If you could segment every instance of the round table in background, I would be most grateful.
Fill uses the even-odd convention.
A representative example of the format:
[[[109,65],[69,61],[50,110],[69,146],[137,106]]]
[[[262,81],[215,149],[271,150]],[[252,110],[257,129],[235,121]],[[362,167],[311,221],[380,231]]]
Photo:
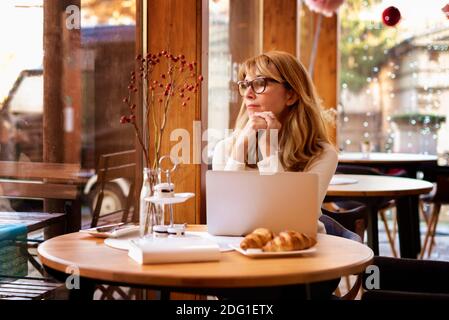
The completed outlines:
[[[339,164],[355,165],[360,166],[365,166],[379,168],[401,168],[407,171],[407,177],[416,178],[416,173],[420,167],[433,166],[437,165],[438,157],[435,155],[413,154],[409,153],[391,153],[371,152],[366,155],[360,152],[343,152],[338,155],[338,160]]]
[[[327,192],[325,201],[346,200],[353,200],[362,202],[366,205],[369,211],[368,219],[368,243],[376,255],[379,255],[378,240],[378,230],[377,221],[379,206],[385,200],[395,199],[398,219],[398,229],[401,257],[416,258],[420,251],[419,208],[419,195],[430,192],[433,188],[433,184],[427,181],[408,178],[386,176],[364,175],[342,175],[338,174],[334,177],[344,180],[354,180],[356,183],[329,185]]]

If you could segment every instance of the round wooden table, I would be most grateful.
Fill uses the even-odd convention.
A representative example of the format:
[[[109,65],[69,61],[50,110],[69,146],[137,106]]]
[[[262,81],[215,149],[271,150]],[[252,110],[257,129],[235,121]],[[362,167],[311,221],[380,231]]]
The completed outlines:
[[[101,283],[109,283],[154,288],[168,289],[174,291],[203,292],[212,292],[216,294],[219,289],[235,290],[252,288],[259,289],[303,284],[333,279],[346,275],[362,273],[371,262],[373,258],[373,252],[369,247],[354,241],[329,235],[318,235],[317,251],[309,255],[293,257],[255,259],[247,257],[235,251],[221,253],[221,260],[217,262],[140,265],[129,257],[125,251],[108,247],[101,240],[79,232],[56,237],[46,241],[38,247],[38,255],[45,267],[51,271],[55,271],[66,277],[77,267],[81,278]],[[190,229],[205,229],[205,226],[190,226]]]
[[[338,159],[340,163],[347,163],[358,164],[362,163],[377,164],[389,164],[393,163],[397,165],[405,164],[409,163],[436,162],[438,157],[435,155],[414,154],[404,153],[389,153],[373,152],[369,153],[368,157],[360,152],[343,152],[338,155]]]
[[[413,154],[405,153],[390,153],[372,152],[368,154],[368,156],[360,152],[343,152],[338,155],[339,164],[344,164],[362,166],[374,167],[383,169],[388,168],[401,168],[407,171],[407,177],[416,178],[416,173],[420,167],[434,166],[437,165],[438,157],[435,155]]]
[[[368,243],[377,256],[379,252],[378,245],[378,235],[377,218],[379,206],[385,199],[396,199],[396,205],[398,220],[398,228],[401,256],[415,259],[420,250],[419,210],[418,212],[419,195],[430,192],[434,185],[428,181],[406,178],[387,176],[361,175],[338,175],[334,176],[341,179],[353,179],[358,182],[351,184],[345,184],[329,185],[327,192],[325,201],[344,200],[349,199],[359,201],[365,204],[370,212],[368,224]]]

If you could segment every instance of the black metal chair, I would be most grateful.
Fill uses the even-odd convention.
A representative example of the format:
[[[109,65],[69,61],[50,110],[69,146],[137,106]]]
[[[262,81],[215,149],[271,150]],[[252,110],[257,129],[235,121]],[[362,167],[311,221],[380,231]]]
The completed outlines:
[[[328,234],[345,238],[362,243],[367,224],[367,214],[365,205],[360,206],[345,212],[335,212],[322,208],[322,214],[319,219],[324,225]],[[343,296],[339,298],[345,300],[353,300],[357,295],[361,286],[361,275],[358,275],[355,283],[350,289],[350,284],[349,277],[346,277],[346,284],[349,291]]]
[[[420,260],[399,258],[384,257],[376,256],[372,264],[379,268],[379,289],[368,288],[366,284],[370,282],[368,278],[371,274],[365,274],[363,284],[366,291],[362,296],[362,300],[389,300],[393,299],[408,300],[449,300],[449,279],[448,275],[449,266],[449,262],[443,261]]]
[[[425,180],[436,182],[436,192],[431,193],[421,198],[421,202],[433,205],[433,207],[429,218],[425,217],[428,226],[423,246],[420,254],[420,258],[424,258],[427,250],[427,257],[430,258],[435,242],[435,238],[441,206],[449,204],[449,167],[438,167],[428,168],[424,173]]]

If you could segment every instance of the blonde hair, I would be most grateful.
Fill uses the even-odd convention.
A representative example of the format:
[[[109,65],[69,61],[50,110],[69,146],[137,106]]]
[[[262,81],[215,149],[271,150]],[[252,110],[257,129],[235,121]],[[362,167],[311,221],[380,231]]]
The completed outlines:
[[[321,112],[322,109],[315,88],[309,75],[305,68],[299,60],[291,54],[280,51],[271,51],[246,60],[241,66],[238,75],[239,80],[243,80],[248,73],[260,75],[272,78],[285,85],[287,89],[292,90],[296,93],[298,99],[295,103],[288,107],[279,135],[279,140],[280,162],[287,171],[303,171],[310,161],[321,153],[324,148],[323,143],[329,143],[329,140]],[[243,129],[249,119],[243,102],[236,123],[235,130]]]

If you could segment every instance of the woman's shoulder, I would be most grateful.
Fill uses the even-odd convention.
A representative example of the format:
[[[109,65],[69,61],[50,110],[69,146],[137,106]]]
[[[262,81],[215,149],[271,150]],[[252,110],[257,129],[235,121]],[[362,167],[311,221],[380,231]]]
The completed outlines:
[[[338,158],[338,155],[337,148],[333,145],[327,142],[323,142],[319,144],[322,146],[322,155],[325,155],[331,157]]]

